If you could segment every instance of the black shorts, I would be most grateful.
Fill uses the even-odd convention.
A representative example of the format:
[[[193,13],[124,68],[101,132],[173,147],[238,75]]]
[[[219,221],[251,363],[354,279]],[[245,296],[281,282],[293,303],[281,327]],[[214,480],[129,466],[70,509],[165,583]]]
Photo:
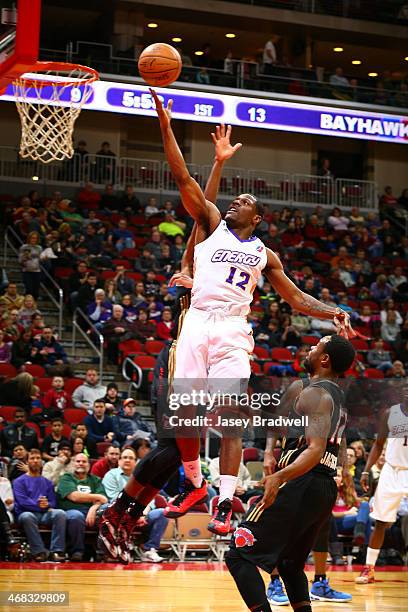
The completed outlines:
[[[273,505],[262,512],[256,509],[255,504],[249,509],[239,527],[235,531],[231,540],[229,555],[234,555],[238,554],[269,573],[284,560],[291,559],[297,567],[303,567],[315,541],[317,535],[321,527],[331,514],[332,508],[337,496],[337,487],[333,478],[326,475],[310,472],[282,486]]]
[[[181,456],[175,440],[170,438],[159,439],[157,446],[147,454],[144,458],[140,460],[134,470],[133,474],[136,480],[143,485],[149,484],[160,490],[166,483],[169,479],[178,469],[181,464]]]

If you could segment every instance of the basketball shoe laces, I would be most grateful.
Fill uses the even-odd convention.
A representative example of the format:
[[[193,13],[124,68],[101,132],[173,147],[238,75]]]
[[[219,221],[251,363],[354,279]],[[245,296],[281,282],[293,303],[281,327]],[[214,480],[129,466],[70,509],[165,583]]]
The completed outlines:
[[[231,511],[232,505],[231,501],[227,499],[224,499],[217,507],[216,513],[212,519],[212,523],[216,521],[222,523],[226,523],[227,520]]]

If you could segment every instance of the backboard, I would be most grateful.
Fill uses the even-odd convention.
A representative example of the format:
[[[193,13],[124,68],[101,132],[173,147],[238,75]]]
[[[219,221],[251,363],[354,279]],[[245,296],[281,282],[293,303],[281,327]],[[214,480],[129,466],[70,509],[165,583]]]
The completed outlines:
[[[8,84],[25,72],[29,72],[38,59],[41,9],[41,0],[20,0],[14,1],[2,0],[1,6],[0,25],[0,94],[4,91]]]

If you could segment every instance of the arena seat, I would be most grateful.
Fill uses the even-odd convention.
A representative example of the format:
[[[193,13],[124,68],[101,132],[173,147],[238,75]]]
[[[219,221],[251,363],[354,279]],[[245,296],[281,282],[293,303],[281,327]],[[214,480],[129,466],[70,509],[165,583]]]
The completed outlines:
[[[272,348],[271,352],[271,356],[272,360],[281,362],[282,363],[293,363],[294,359],[292,354],[290,350],[286,348],[274,347],[276,348]]]
[[[315,336],[311,335],[305,335],[301,337],[302,344],[305,344],[310,346],[314,346],[318,344],[319,340],[319,338]]]
[[[139,253],[138,249],[134,248],[126,248],[121,251],[121,257],[131,260],[132,260],[136,259],[139,255]]]
[[[369,350],[369,346],[366,340],[365,340],[358,338],[351,338],[351,343],[355,349],[356,350],[360,352],[366,352]]]
[[[165,346],[165,342],[158,340],[149,340],[145,343],[144,347],[146,351],[149,355],[157,356]]]
[[[29,421],[25,424],[29,427],[30,427],[36,431],[37,436],[39,440],[42,438],[40,428],[38,424],[30,421]]]
[[[249,461],[258,461],[259,459],[259,449],[258,449],[254,447],[250,447],[248,448],[244,448],[243,451],[243,460],[244,464]]]
[[[144,352],[143,349],[143,345],[137,340],[127,340],[118,344],[119,351],[120,355],[121,353],[122,360],[126,358],[126,356]]]
[[[250,362],[251,372],[256,375],[262,374],[262,370],[260,364],[253,360]]]
[[[256,357],[256,359],[260,361],[264,361],[270,359],[270,355],[269,350],[263,347],[259,346],[255,346],[253,352],[253,353]]]
[[[46,370],[40,365],[32,364],[27,364],[29,365],[25,365],[25,371],[30,374],[35,378],[42,378],[47,376]]]
[[[279,366],[280,364],[276,361],[268,361],[263,363],[263,371],[265,375],[268,375],[269,373],[270,368],[273,366]]]
[[[0,406],[0,416],[8,422],[13,422],[15,418],[15,414],[17,407],[15,406]]]
[[[72,395],[76,388],[80,386],[84,382],[82,379],[78,378],[66,378],[64,382],[64,388],[67,393]]]
[[[87,410],[80,408],[66,408],[63,413],[64,419],[67,423],[72,424],[77,424],[82,423],[83,420],[88,414]]]
[[[148,371],[154,369],[156,363],[156,359],[152,356],[148,355],[139,355],[134,357],[133,361],[144,371]]]
[[[250,473],[252,481],[257,481],[257,482],[261,480],[263,476],[263,463],[260,461],[249,461],[245,464],[247,468]]]
[[[12,364],[4,363],[0,363],[0,376],[1,376],[9,378],[14,378],[17,374],[17,369]]]
[[[113,265],[118,266],[122,266],[126,268],[124,269],[130,270],[131,268],[131,263],[127,260],[129,259],[113,259],[112,261]]]
[[[104,456],[105,453],[107,449],[111,446],[111,442],[98,442],[96,445],[98,454],[100,457]]]
[[[36,379],[35,383],[39,388],[41,393],[45,393],[51,388],[52,384],[52,378],[50,377],[41,377]]]
[[[378,379],[382,379],[384,378],[384,374],[382,371],[375,368],[366,368],[364,372],[364,377],[367,378]]]

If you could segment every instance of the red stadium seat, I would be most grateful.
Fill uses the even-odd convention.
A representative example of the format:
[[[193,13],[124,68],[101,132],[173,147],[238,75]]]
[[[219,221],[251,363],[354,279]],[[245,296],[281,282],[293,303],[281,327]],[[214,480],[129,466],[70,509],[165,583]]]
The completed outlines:
[[[235,514],[245,514],[246,510],[244,506],[242,501],[237,496],[233,496],[232,505],[232,513]],[[220,496],[214,496],[210,501],[210,511],[212,515],[218,503],[219,497]],[[234,529],[232,526],[232,530]]]
[[[149,340],[151,341],[146,341],[144,348],[146,352],[147,353],[154,356],[157,356],[165,346],[165,343],[161,341],[157,340]]]
[[[53,275],[54,277],[59,279],[59,280],[63,279],[67,279],[72,275],[73,271],[74,270],[70,267],[56,267]]]
[[[318,344],[319,340],[319,338],[315,336],[309,335],[305,335],[301,337],[302,344],[305,344],[310,346],[314,346]]]
[[[67,393],[72,395],[76,388],[80,386],[84,382],[82,379],[76,378],[66,378],[64,384],[64,388]]]
[[[70,424],[78,424],[83,422],[83,420],[88,414],[87,410],[79,408],[68,408],[64,410],[63,415],[66,422]]]
[[[143,276],[142,273],[138,272],[128,272],[127,275],[127,277],[132,279],[136,282],[142,281],[143,280]]]
[[[122,359],[124,359],[129,355],[131,355],[143,352],[143,345],[139,341],[135,340],[129,340],[119,343],[119,351],[122,355]]]
[[[272,360],[281,362],[282,363],[293,363],[294,359],[292,354],[290,350],[286,348],[285,348],[276,347],[271,350],[271,356]]]
[[[16,406],[0,406],[0,416],[8,422],[13,422],[15,417],[15,412],[17,408]]]
[[[251,361],[250,364],[251,368],[251,372],[256,375],[262,374],[262,370],[260,365],[259,363],[255,361]]]
[[[43,394],[45,393],[51,388],[52,384],[52,378],[50,377],[42,377],[36,379],[35,383]]]
[[[40,440],[41,437],[41,434],[39,426],[37,423],[29,422],[28,422],[25,424],[29,427],[30,427],[36,431],[37,436]]]
[[[384,374],[382,371],[375,368],[366,368],[364,372],[364,376],[365,378],[378,379],[382,379],[384,378]]]
[[[25,366],[25,371],[30,374],[35,378],[41,378],[46,377],[46,371],[42,366],[34,364],[30,364]]]
[[[98,442],[96,445],[98,454],[99,456],[103,456],[107,449],[111,446],[111,442]]]
[[[106,280],[110,279],[115,277],[116,273],[115,271],[111,270],[104,270],[100,272],[100,275],[101,279]]]
[[[118,266],[124,266],[127,270],[131,269],[131,263],[126,259],[113,259],[112,261],[113,265]]]
[[[133,360],[142,370],[153,370],[155,366],[156,360],[153,356],[147,355],[145,356],[135,356]]]
[[[121,256],[124,258],[128,259],[133,260],[139,256],[139,252],[138,249],[134,248],[127,248],[121,251]]]
[[[271,367],[274,366],[281,365],[276,361],[268,361],[263,363],[263,370],[264,374],[268,375]]]
[[[257,360],[262,361],[270,359],[270,355],[269,350],[263,347],[259,346],[255,346],[254,349],[253,354],[256,356]]]
[[[72,429],[71,428],[67,423],[64,423],[62,431],[62,436],[68,438],[66,439],[70,439]],[[51,433],[52,429],[52,425],[50,424],[46,427],[45,431],[45,435],[49,435]]]
[[[258,461],[259,459],[259,450],[256,448],[253,447],[249,448],[244,448],[243,451],[243,462],[245,463],[249,461]]]
[[[360,352],[366,352],[369,350],[369,346],[366,340],[365,340],[358,338],[352,338],[351,341],[352,344],[355,349]]]
[[[1,376],[9,378],[14,378],[17,374],[17,370],[12,364],[4,363],[0,363],[0,376]]]

